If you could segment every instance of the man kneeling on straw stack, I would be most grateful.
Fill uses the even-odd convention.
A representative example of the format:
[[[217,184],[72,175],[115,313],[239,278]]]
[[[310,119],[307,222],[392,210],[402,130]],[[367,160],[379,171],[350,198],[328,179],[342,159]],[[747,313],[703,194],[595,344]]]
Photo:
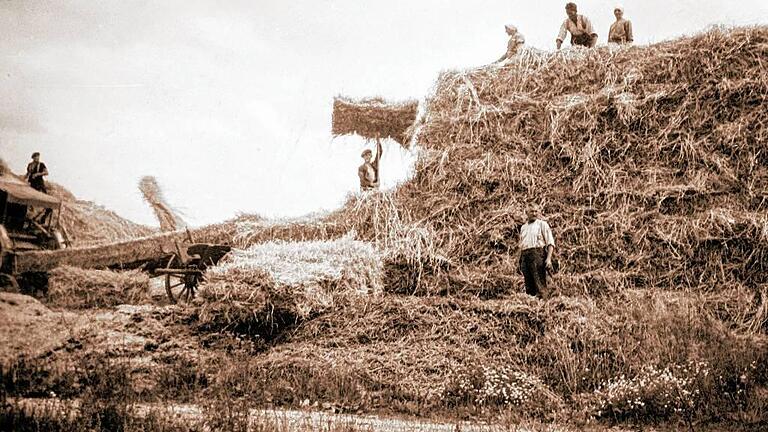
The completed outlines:
[[[556,42],[557,49],[559,50],[567,34],[571,33],[571,45],[574,46],[578,45],[590,48],[595,46],[598,36],[594,31],[590,20],[585,16],[577,13],[577,4],[570,2],[566,4],[566,12],[567,18],[561,26]]]
[[[376,138],[377,146],[377,153],[375,159],[371,163],[372,155],[372,151],[369,149],[364,150],[361,155],[364,161],[364,162],[358,169],[358,178],[359,176],[361,190],[365,191],[379,188],[379,162],[383,151],[380,139]]]
[[[521,253],[519,262],[520,270],[524,277],[526,293],[530,295],[543,297],[547,295],[547,270],[553,270],[553,264],[552,260],[554,251],[555,243],[551,228],[545,220],[539,219],[539,208],[535,205],[529,205],[526,210],[527,223],[522,226],[520,234],[520,245]]]

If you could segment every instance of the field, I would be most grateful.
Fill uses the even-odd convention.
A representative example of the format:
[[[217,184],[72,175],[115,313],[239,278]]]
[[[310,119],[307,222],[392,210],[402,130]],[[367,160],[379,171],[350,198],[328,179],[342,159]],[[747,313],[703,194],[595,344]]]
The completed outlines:
[[[698,35],[645,47],[574,49],[551,53],[528,50],[503,64],[441,74],[405,140],[420,151],[414,177],[393,190],[355,195],[333,213],[277,222],[248,214],[224,223],[190,230],[195,240],[233,244],[235,250],[209,271],[194,303],[168,306],[159,283],[142,273],[62,268],[52,271],[49,291],[40,301],[18,294],[0,294],[0,341],[3,345],[0,429],[37,430],[491,430],[618,430],[638,428],[661,430],[765,430],[768,426],[768,107],[768,27],[712,29]],[[562,267],[543,299],[525,295],[517,268],[517,236],[528,203],[540,204],[555,233]],[[377,109],[378,100],[360,113],[349,110],[337,133],[356,131],[354,115]],[[398,419],[384,426],[361,415]],[[310,420],[318,412],[339,416]],[[83,246],[95,240],[82,234]]]

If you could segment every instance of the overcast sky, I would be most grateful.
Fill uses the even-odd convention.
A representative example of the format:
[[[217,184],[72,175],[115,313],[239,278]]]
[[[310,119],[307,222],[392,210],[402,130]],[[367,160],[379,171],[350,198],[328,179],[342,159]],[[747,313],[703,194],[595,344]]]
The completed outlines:
[[[225,220],[239,212],[254,212],[269,216],[292,216],[339,206],[347,193],[358,190],[356,170],[365,141],[354,138],[332,139],[330,133],[332,96],[382,96],[389,99],[423,98],[441,70],[478,66],[498,59],[506,47],[505,23],[515,23],[532,46],[551,50],[564,13],[564,1],[329,0],[165,1],[96,1],[0,0],[0,156],[21,173],[33,151],[40,151],[51,173],[48,179],[65,185],[80,198],[95,201],[137,222],[157,225],[136,187],[141,175],[156,175],[169,201],[194,225]],[[713,24],[768,24],[768,1],[696,1],[638,0],[624,2],[627,17],[633,21],[636,43],[645,44],[703,30]],[[405,179],[414,156],[390,144],[381,165],[385,187]],[[604,44],[615,3],[601,0],[578,1],[579,11],[591,18]]]

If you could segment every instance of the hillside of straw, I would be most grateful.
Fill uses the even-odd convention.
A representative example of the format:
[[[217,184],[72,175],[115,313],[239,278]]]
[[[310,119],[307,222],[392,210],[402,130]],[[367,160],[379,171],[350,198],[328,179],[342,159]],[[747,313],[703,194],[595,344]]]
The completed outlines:
[[[340,399],[352,407],[362,405],[421,415],[443,410],[476,414],[500,407],[535,415],[639,421],[768,421],[768,272],[768,157],[766,152],[768,27],[711,30],[695,36],[644,47],[575,48],[554,53],[527,50],[506,64],[442,73],[426,103],[426,111],[413,128],[420,153],[413,178],[391,191],[367,193],[350,198],[344,208],[326,217],[329,226],[352,228],[382,251],[385,295],[366,295],[290,325],[264,353],[241,362],[238,373],[218,377],[232,385],[241,381],[243,366],[251,371],[246,386],[256,400],[291,404],[304,399]],[[557,253],[563,265],[546,300],[522,295],[522,279],[517,273],[517,237],[527,203],[540,203],[558,242]]]
[[[491,296],[509,289],[509,275],[516,275],[517,236],[526,204],[538,202],[557,236],[558,254],[565,267],[557,288],[563,293],[598,293],[618,287],[709,290],[738,285],[754,288],[768,282],[768,159],[766,144],[768,78],[764,60],[768,51],[768,28],[760,27],[729,30],[715,29],[699,35],[645,47],[573,49],[553,53],[528,50],[504,65],[442,73],[426,103],[426,113],[418,127],[417,143],[422,148],[413,179],[392,192],[392,200],[406,225],[416,225],[435,233],[435,244],[453,265],[439,280],[413,289],[463,291]]]

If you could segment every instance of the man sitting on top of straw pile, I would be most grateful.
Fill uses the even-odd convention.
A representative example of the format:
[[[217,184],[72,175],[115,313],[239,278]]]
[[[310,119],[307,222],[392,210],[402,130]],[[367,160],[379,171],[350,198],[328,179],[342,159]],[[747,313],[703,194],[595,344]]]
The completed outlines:
[[[539,208],[535,205],[529,205],[526,210],[527,223],[522,226],[520,234],[520,246],[521,252],[519,265],[525,281],[526,293],[533,296],[547,296],[547,270],[553,270],[553,255],[555,243],[551,228],[545,220],[539,219]]]
[[[511,58],[516,55],[525,43],[525,38],[518,30],[514,25],[509,24],[505,26],[506,33],[510,36],[506,53],[496,62],[498,63]]]
[[[361,155],[364,161],[364,162],[358,169],[358,178],[359,176],[361,190],[365,191],[379,188],[379,163],[383,151],[380,139],[377,137],[377,154],[372,163],[372,151],[369,149],[364,150]]]
[[[570,2],[566,4],[566,12],[568,17],[561,26],[559,34],[556,41],[557,49],[560,49],[563,41],[567,33],[571,32],[571,45],[578,45],[586,47],[594,47],[597,40],[597,35],[594,31],[590,20],[586,17],[577,13],[577,7],[575,3]]]

